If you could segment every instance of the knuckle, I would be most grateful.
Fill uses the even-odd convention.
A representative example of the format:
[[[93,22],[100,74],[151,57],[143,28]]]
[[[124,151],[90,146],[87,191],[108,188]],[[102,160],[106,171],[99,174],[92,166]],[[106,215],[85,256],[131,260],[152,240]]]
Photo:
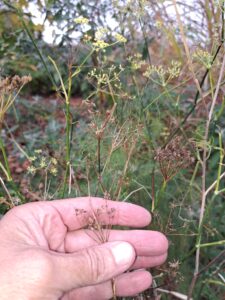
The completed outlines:
[[[104,271],[106,266],[104,257],[101,252],[97,249],[94,248],[90,249],[89,250],[88,248],[84,250],[84,258],[88,267],[88,272],[87,276],[89,277],[90,282],[100,282],[104,277]]]

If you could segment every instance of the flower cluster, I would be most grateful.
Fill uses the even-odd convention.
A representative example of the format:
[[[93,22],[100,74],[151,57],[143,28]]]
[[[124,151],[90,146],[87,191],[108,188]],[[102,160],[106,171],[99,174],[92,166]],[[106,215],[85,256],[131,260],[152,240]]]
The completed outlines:
[[[37,171],[43,171],[48,172],[53,175],[56,176],[58,172],[57,165],[58,163],[55,157],[50,157],[40,149],[36,149],[34,152],[35,154],[34,156],[30,156],[29,158],[30,164],[27,169],[28,173],[34,175],[35,175]]]
[[[113,88],[121,89],[120,75],[124,70],[124,69],[120,64],[119,67],[118,67],[114,65],[111,65],[108,69],[100,70],[99,71],[95,68],[88,73],[88,78],[91,79],[95,79],[97,82],[98,87],[102,86],[100,87],[102,88],[106,87],[110,84]]]
[[[194,58],[205,66],[205,68],[210,69],[212,67],[212,63],[213,57],[208,51],[205,51],[201,49],[197,49],[193,55],[193,59]]]
[[[96,40],[94,43],[93,41],[93,45],[96,51],[100,51],[98,50],[103,49],[109,46],[109,43],[104,42],[106,41],[100,40]]]
[[[142,60],[142,55],[139,53],[134,54],[133,56],[129,56],[128,59],[129,63],[130,61],[131,67],[133,70],[137,70],[141,68],[145,63],[145,62],[146,61]]]
[[[178,77],[179,77],[181,68],[181,63],[177,61],[172,60],[171,65],[168,67],[167,72],[171,78],[172,79]]]
[[[103,49],[109,46],[110,45],[106,42],[105,41],[106,36],[108,32],[109,31],[105,28],[100,28],[96,31],[95,35],[95,39],[93,43],[92,44],[95,50],[96,51],[100,51],[98,50]]]
[[[150,5],[148,0],[128,0],[124,1],[118,0],[114,0],[112,1],[115,8],[122,13],[127,14],[132,14],[136,17],[139,18],[145,14],[145,9]]]
[[[126,43],[127,41],[127,39],[123,36],[121,34],[117,33],[114,34],[114,39],[115,37],[116,42],[112,44],[110,44],[105,41],[108,33],[109,33],[108,29],[103,27],[104,28],[100,28],[96,31],[95,36],[94,42],[92,44],[93,48],[94,46],[95,51],[99,51],[100,49],[104,49],[119,42],[122,43]],[[86,38],[87,41],[90,41],[90,38],[89,40]]]
[[[154,82],[162,86],[166,86],[172,79],[179,77],[181,69],[181,63],[176,61],[172,61],[170,66],[167,68],[165,68],[161,65],[157,66],[153,65],[149,66],[146,71],[143,75],[148,78],[152,80]]]
[[[75,18],[74,21],[76,24],[82,24],[80,25],[84,24],[88,24],[89,22],[90,21],[86,18],[82,16]]]
[[[116,33],[115,36],[115,38],[118,42],[125,43],[127,42],[127,39],[125,37],[118,33]]]
[[[103,50],[103,53],[107,47],[114,45],[118,43],[126,43],[127,41],[127,39],[123,36],[121,34],[117,33],[114,34],[115,42],[110,44],[106,41],[108,33],[109,34],[113,35],[112,34],[107,28],[101,27],[100,29],[99,27],[95,33],[94,40],[93,37],[86,33],[84,34],[83,38],[83,42],[87,43],[90,45],[92,45],[93,49],[98,52],[98,51]],[[76,18],[76,23],[85,24],[87,19],[84,20],[84,18],[78,18],[77,20]]]

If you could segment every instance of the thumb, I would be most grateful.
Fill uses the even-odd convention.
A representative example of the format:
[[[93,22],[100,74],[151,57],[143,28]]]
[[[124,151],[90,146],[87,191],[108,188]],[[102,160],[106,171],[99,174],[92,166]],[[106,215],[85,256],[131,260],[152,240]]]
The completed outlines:
[[[53,275],[56,286],[65,292],[76,288],[100,283],[108,280],[126,271],[133,263],[135,259],[135,250],[128,242],[111,242],[85,249],[71,254],[57,254],[53,259],[55,271]]]

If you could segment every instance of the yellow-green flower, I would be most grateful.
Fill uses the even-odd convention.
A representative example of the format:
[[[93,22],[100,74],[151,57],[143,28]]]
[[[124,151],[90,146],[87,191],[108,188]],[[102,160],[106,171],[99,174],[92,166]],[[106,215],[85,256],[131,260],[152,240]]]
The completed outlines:
[[[35,156],[30,156],[29,159],[30,162],[32,162],[36,160],[38,158]]]
[[[28,166],[27,170],[28,172],[29,173],[33,175],[36,173],[36,168],[33,166]]]
[[[210,69],[212,67],[212,63],[213,57],[208,51],[205,51],[201,49],[197,49],[193,55],[193,59],[194,58],[200,62],[208,69]]]
[[[37,149],[33,151],[37,154],[41,154],[42,152],[42,150],[41,149]]]
[[[140,53],[136,53],[132,56],[128,57],[128,62],[129,60],[131,64],[131,68],[134,70],[137,70],[141,68],[143,64],[144,66],[145,62],[146,61],[142,60],[142,55]]]
[[[103,49],[109,46],[109,44],[101,40],[97,40],[97,41],[93,43],[93,46],[98,50],[99,49]]]
[[[47,166],[46,158],[44,157],[42,157],[40,163],[40,168],[46,168]]]
[[[127,41],[127,39],[125,37],[118,33],[115,34],[115,39],[119,42],[126,43]]]
[[[90,21],[86,18],[81,16],[76,18],[75,17],[74,22],[77,24],[88,24],[89,22]]]
[[[55,176],[57,175],[57,169],[55,167],[51,167],[50,169],[50,173]]]
[[[57,165],[57,161],[56,158],[51,158],[51,161],[53,165]]]

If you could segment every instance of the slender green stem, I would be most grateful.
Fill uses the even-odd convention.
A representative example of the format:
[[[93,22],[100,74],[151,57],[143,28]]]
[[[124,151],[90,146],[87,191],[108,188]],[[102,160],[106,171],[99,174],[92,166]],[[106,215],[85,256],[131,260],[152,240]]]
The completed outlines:
[[[70,106],[71,90],[72,82],[72,78],[69,74],[68,86],[67,99],[65,106],[66,104],[66,169],[64,177],[63,189],[62,194],[62,198],[64,198],[67,184],[71,162],[70,163],[71,145],[71,136],[72,120],[70,110]]]
[[[71,150],[72,131],[73,127],[72,126],[73,122],[70,109],[70,103],[71,95],[72,81],[73,77],[74,77],[80,73],[81,68],[92,54],[93,54],[94,50],[92,50],[85,58],[79,67],[72,73],[72,66],[70,66],[68,79],[65,84],[64,82],[61,75],[56,63],[51,57],[48,57],[55,69],[59,78],[61,87],[65,100],[66,123],[66,156],[65,154],[66,168],[63,183],[62,192],[61,197],[64,198],[70,170],[71,164],[70,158]]]
[[[4,145],[3,141],[0,135],[0,147],[3,157],[5,165],[5,168],[7,172],[7,179],[8,181],[12,181],[12,178],[10,169],[8,160]]]
[[[162,197],[165,191],[167,185],[167,181],[165,180],[164,179],[160,189],[157,194],[156,197],[155,201],[155,205],[152,209],[153,212],[154,210],[158,205],[158,204]]]
[[[70,109],[71,90],[72,86],[72,79],[71,68],[69,68],[69,73],[68,77],[67,88],[65,85],[57,65],[55,61],[50,57],[49,58],[49,59],[53,65],[56,71],[60,81],[61,87],[65,100],[66,121],[66,153],[65,155],[66,167],[63,184],[62,193],[61,197],[64,198],[68,179],[71,162],[70,163],[71,143],[71,139],[72,119]]]
[[[219,136],[219,141],[220,155],[220,159],[218,169],[217,177],[217,181],[215,191],[215,193],[218,193],[219,190],[220,178],[222,171],[222,165],[224,157],[224,152],[222,140],[222,135],[220,131]]]
[[[0,161],[0,167],[3,172],[5,175],[7,179],[7,181],[10,181],[10,179],[8,175],[8,173],[6,169],[2,163]]]
[[[92,49],[89,54],[85,57],[81,64],[82,65],[79,65],[72,75],[72,78],[79,74],[81,70],[81,66],[82,68],[83,66],[86,62],[91,56],[94,52],[96,50]]]
[[[209,284],[222,285],[220,286],[224,287],[224,282],[219,281],[217,280],[209,279],[204,282],[208,285]]]
[[[9,205],[11,209],[14,205],[14,204],[13,200],[4,182],[2,178],[0,176],[0,182],[3,188],[11,203],[6,202],[4,203],[9,204]]]
[[[215,115],[215,119],[216,121],[220,118],[224,111],[225,105],[225,99],[224,97],[221,105],[221,106],[219,110]]]
[[[195,166],[195,167],[192,177],[190,181],[190,186],[193,186],[194,182],[195,179],[200,165],[200,161],[198,160]]]
[[[213,99],[214,94],[214,90],[213,79],[211,69],[209,72],[210,89],[211,91],[211,96]]]
[[[97,140],[98,141],[97,148],[98,165],[98,174],[100,178],[101,175],[101,139],[99,136]]]
[[[168,96],[168,97],[172,102],[173,100],[173,99],[170,93],[169,92],[168,87],[167,89],[167,85],[163,86],[164,90],[165,88],[166,96]]]
[[[25,199],[24,198],[19,191],[17,186],[13,180],[11,173],[10,167],[9,164],[8,159],[4,145],[3,141],[0,135],[0,147],[3,157],[5,165],[5,166],[2,165],[1,167],[3,171],[6,171],[6,173],[4,172],[6,175],[8,181],[11,187],[14,191],[17,196],[21,201],[23,203]]]
[[[221,240],[221,241],[214,242],[201,244],[195,246],[198,248],[205,247],[214,246],[221,245],[225,244],[225,240]]]
[[[57,65],[55,61],[49,56],[48,57],[49,61],[50,60],[54,67],[56,71],[60,81],[61,86],[65,99],[66,103],[70,102],[69,101],[68,96],[68,92],[67,94],[66,88],[64,84],[63,80]],[[55,89],[58,90],[58,88]],[[68,89],[69,91],[69,86]]]

